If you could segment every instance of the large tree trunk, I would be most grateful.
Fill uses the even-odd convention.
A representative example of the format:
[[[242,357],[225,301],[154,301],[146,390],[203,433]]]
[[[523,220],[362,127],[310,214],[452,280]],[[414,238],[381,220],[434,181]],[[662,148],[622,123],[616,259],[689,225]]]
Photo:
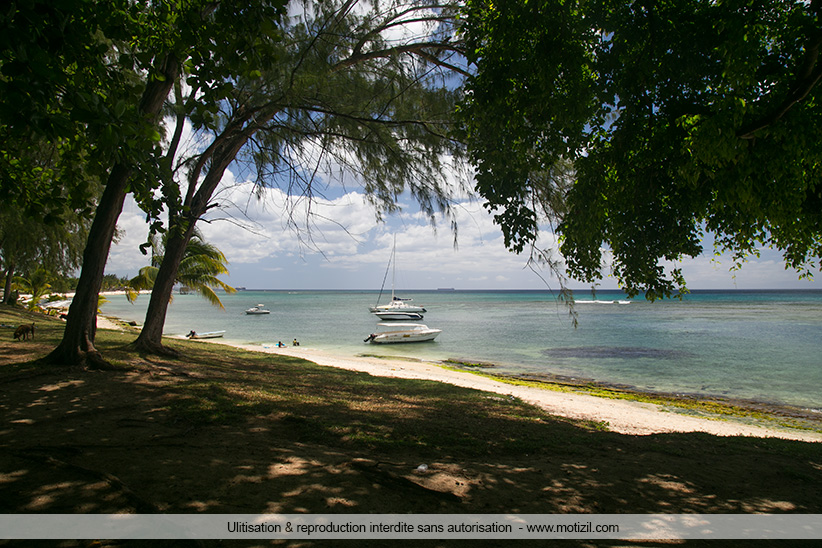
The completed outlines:
[[[115,231],[117,221],[122,209],[132,169],[119,164],[112,169],[97,209],[89,234],[83,257],[83,262],[76,292],[69,309],[66,325],[62,341],[44,360],[55,364],[107,366],[94,345],[94,340],[96,333],[96,317],[98,306],[98,296],[102,283],[106,261]]]
[[[156,354],[176,355],[176,352],[163,346],[162,337],[168,306],[176,279],[180,263],[184,255],[186,247],[194,231],[196,221],[207,211],[211,197],[228,167],[234,160],[240,149],[245,145],[249,136],[243,133],[234,133],[220,138],[213,150],[209,169],[198,190],[194,195],[189,205],[189,212],[186,216],[170,220],[169,233],[162,261],[152,291],[143,327],[133,346],[139,351]]]
[[[83,263],[77,289],[70,308],[62,341],[44,360],[48,363],[71,365],[90,365],[98,367],[109,366],[94,345],[98,299],[109,251],[126,195],[129,181],[133,170],[131,166],[118,163],[111,170],[102,196],[96,210],[83,256]],[[164,79],[151,79],[144,90],[138,110],[150,120],[156,120],[172,86],[179,74],[180,64],[174,55],[167,55],[158,64],[157,69],[163,75]]]

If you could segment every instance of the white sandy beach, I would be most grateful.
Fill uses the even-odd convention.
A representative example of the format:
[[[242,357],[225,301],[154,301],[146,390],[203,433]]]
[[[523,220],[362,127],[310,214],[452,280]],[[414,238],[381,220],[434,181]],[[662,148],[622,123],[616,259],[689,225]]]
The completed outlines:
[[[429,362],[395,359],[382,359],[374,357],[347,357],[335,356],[313,348],[300,346],[273,347],[256,345],[232,345],[246,350],[286,355],[302,358],[322,365],[369,373],[378,376],[437,381],[517,398],[540,407],[552,414],[569,418],[607,423],[608,430],[625,434],[642,435],[673,432],[701,432],[721,436],[739,436],[772,437],[822,443],[822,434],[795,430],[766,428],[728,420],[716,420],[690,416],[670,411],[653,404],[624,400],[617,400],[570,392],[565,392],[508,384],[468,372],[457,371]],[[103,316],[98,316],[98,328],[121,329],[115,322]],[[224,344],[229,343],[215,339],[197,342]]]

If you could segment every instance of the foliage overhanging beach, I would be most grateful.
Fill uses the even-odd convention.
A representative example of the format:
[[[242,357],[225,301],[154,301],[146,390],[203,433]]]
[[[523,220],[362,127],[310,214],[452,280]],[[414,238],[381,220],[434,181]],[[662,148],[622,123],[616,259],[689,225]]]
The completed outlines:
[[[822,444],[774,438],[712,435],[700,432],[632,435],[613,432],[605,422],[566,418],[512,396],[417,378],[401,379],[318,365],[293,356],[241,350],[223,345],[167,340],[183,356],[177,359],[140,356],[126,349],[135,332],[101,329],[96,338],[115,368],[101,371],[39,365],[35,362],[61,338],[63,322],[5,307],[0,312],[2,358],[0,404],[7,420],[0,438],[0,457],[3,461],[2,504],[4,512],[331,513],[403,512],[636,513],[713,513],[782,512],[820,513],[819,491],[822,486]],[[35,341],[12,341],[10,325],[34,321],[37,325]],[[453,375],[481,381],[487,377],[452,371]],[[572,393],[541,390],[570,400],[579,396]],[[653,411],[661,421],[676,414]],[[394,362],[395,372],[414,369]],[[425,474],[415,472],[420,463],[429,465]],[[722,425],[731,421],[701,421]],[[804,435],[822,437],[806,429]]]

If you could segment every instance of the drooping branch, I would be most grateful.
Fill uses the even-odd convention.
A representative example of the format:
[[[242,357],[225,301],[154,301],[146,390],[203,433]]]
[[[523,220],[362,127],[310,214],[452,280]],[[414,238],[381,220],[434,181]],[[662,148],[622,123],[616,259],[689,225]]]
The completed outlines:
[[[449,139],[449,137],[434,130],[431,126],[431,121],[404,119],[381,119],[338,112],[322,108],[318,106],[302,106],[301,110],[318,114],[322,114],[366,124],[376,124],[391,127],[418,126],[423,128],[427,132],[432,135],[445,139]],[[322,132],[328,132],[324,128]]]
[[[361,54],[364,45],[375,36],[385,31],[394,27],[406,25],[410,23],[416,23],[435,22],[442,23],[452,19],[452,17],[440,16],[435,16],[419,17],[411,19],[401,19],[407,14],[422,10],[429,10],[435,8],[443,8],[443,6],[416,6],[398,13],[362,37],[355,46],[352,53],[356,55]]]
[[[357,64],[366,60],[383,58],[405,53],[410,53],[418,55],[430,61],[434,56],[426,50],[450,51],[456,53],[463,53],[462,48],[456,44],[445,42],[419,42],[421,43],[406,44],[357,54],[353,53],[349,57],[338,62],[331,70],[335,72]],[[464,70],[457,67],[450,67],[455,71],[468,77],[469,73]]]

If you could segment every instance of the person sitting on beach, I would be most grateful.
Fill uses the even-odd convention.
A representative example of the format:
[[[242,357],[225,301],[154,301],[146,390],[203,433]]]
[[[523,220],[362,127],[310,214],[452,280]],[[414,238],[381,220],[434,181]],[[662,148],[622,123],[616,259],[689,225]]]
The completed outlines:
[[[297,340],[296,337],[293,341],[293,346],[300,346],[300,344]]]
[[[278,347],[282,347],[286,346],[281,342],[283,341],[278,341],[277,347],[278,345]]]
[[[196,333],[193,329],[187,336],[187,338],[192,338],[196,336]]]

